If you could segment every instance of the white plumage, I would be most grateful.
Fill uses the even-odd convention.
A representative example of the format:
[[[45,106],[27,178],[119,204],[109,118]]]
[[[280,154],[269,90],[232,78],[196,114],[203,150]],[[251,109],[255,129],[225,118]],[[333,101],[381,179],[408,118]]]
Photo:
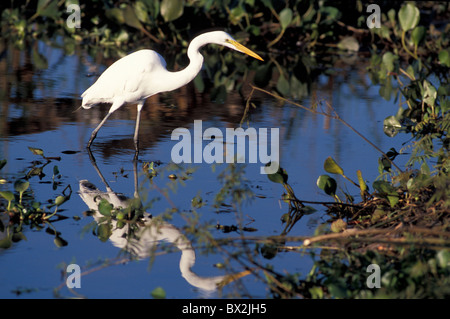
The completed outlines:
[[[171,91],[183,86],[193,80],[201,69],[203,62],[203,57],[198,50],[203,46],[210,43],[222,45],[251,56],[262,61],[260,56],[238,43],[228,33],[221,31],[215,31],[202,34],[193,39],[189,45],[187,53],[190,63],[185,69],[177,72],[171,72],[166,69],[166,63],[163,57],[153,50],[141,50],[121,58],[106,69],[93,85],[82,94],[82,108],[88,109],[100,103],[112,103],[111,107],[105,117],[92,133],[87,147],[90,147],[99,130],[111,114],[126,103],[137,103],[137,113],[134,141],[137,156],[138,151],[138,135],[141,111],[145,101],[148,97],[161,92]]]

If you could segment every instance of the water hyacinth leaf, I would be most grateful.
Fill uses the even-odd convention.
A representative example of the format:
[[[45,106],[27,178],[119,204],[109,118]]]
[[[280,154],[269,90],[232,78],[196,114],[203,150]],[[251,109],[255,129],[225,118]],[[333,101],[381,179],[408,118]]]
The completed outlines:
[[[395,61],[399,59],[400,58],[396,55],[390,52],[386,52],[382,57],[382,62],[383,64],[389,72],[393,72],[395,68]]]
[[[358,50],[359,52],[359,44],[357,40],[353,37],[351,37],[349,36],[342,39],[337,45],[337,46],[340,50],[357,52]]]
[[[45,56],[40,53],[37,49],[33,49],[32,52],[33,65],[37,67],[36,68],[43,70],[48,68],[48,62]]]
[[[436,254],[436,258],[438,262],[438,265],[442,268],[448,268],[450,265],[450,251],[448,250],[441,250]]]
[[[28,147],[31,152],[35,155],[45,156],[44,155],[44,154],[43,150],[39,148],[29,147]]]
[[[426,33],[426,28],[423,26],[418,26],[412,31],[411,36],[412,40],[415,46],[417,46],[422,42],[425,37]]]
[[[402,30],[407,31],[412,29],[416,27],[419,22],[420,18],[420,12],[418,8],[413,4],[412,3],[408,3],[400,9],[398,13],[398,16],[399,20]]]
[[[288,175],[285,169],[278,165],[278,169],[276,173],[271,174],[267,174],[267,177],[273,182],[283,184],[287,183],[288,179]],[[268,167],[271,166],[271,162],[270,162],[265,165],[265,171],[267,166]]]
[[[450,67],[450,54],[449,50],[443,50],[438,53],[439,62],[443,65],[449,67]]]
[[[280,18],[280,22],[282,29],[286,29],[290,24],[292,21],[293,17],[293,13],[291,9],[289,8],[285,8],[280,12],[279,16]]]
[[[97,228],[97,236],[102,242],[106,242],[108,240],[112,233],[111,228],[112,228],[110,224],[108,223],[103,223],[105,224],[100,224]]]
[[[324,168],[326,172],[334,174],[343,175],[344,173],[343,169],[339,166],[331,156],[330,156],[325,160],[324,164]]]
[[[117,8],[110,8],[112,9],[108,9],[105,13],[108,18],[114,20],[119,24],[123,24],[125,21],[124,17],[123,12],[121,9]]]
[[[387,200],[388,200],[391,207],[393,207],[399,202],[399,198],[398,194],[394,195],[387,195]]]
[[[305,206],[301,208],[301,211],[303,215],[309,215],[314,213],[318,210],[311,206]]]
[[[14,200],[14,194],[10,191],[0,191],[0,196],[1,196],[6,200],[9,202],[13,200]]]
[[[437,91],[435,87],[429,82],[426,80],[424,80],[423,86],[424,88],[423,99],[425,103],[432,107],[434,106],[437,95]]]
[[[290,91],[289,81],[282,75],[279,76],[276,86],[277,91],[283,96],[288,96]]]
[[[367,188],[367,186],[362,176],[362,174],[361,170],[357,170],[356,174],[357,172],[358,183],[360,186],[360,192],[362,197],[364,197],[364,193],[366,192]]]
[[[230,18],[229,16],[230,22],[234,25],[239,24],[246,14],[245,9],[241,6],[235,6],[230,12]]]
[[[37,6],[37,10],[36,14],[40,16],[47,17],[51,18],[55,20],[59,18],[60,12],[57,1],[47,0],[39,0]]]
[[[155,299],[164,299],[166,298],[166,294],[165,290],[161,287],[157,287],[151,292],[151,296]]]
[[[62,238],[58,236],[55,236],[54,240],[54,244],[59,248],[64,247],[68,245],[68,242]]]
[[[12,192],[8,191],[1,191],[0,194],[4,199],[8,201],[7,211],[9,211],[11,207],[11,203],[14,199],[14,194]]]
[[[335,196],[335,193],[337,188],[337,184],[335,180],[331,177],[327,175],[321,175],[317,180],[317,186],[321,189],[327,194],[331,196]]]
[[[383,195],[392,194],[396,194],[395,188],[388,182],[386,181],[374,181],[372,185],[375,190],[379,193]]]
[[[123,11],[123,15],[124,21],[127,25],[140,30],[144,28],[143,26],[136,15],[135,10],[130,6],[126,6]]]
[[[347,228],[347,223],[342,219],[338,219],[331,223],[331,231],[335,233],[337,233],[341,232]]]
[[[105,216],[111,216],[111,212],[113,208],[113,205],[106,200],[104,199],[102,199],[98,205],[98,209],[99,213]]]
[[[390,137],[393,137],[398,134],[399,130],[401,129],[401,125],[398,119],[394,116],[389,116],[388,118],[387,116],[383,122],[383,130],[386,135]]]
[[[169,22],[174,20],[182,16],[184,9],[184,1],[182,0],[162,0],[160,8],[160,12],[166,22]]]
[[[265,244],[261,247],[260,251],[263,258],[268,259],[272,259],[277,255],[278,249],[277,245],[273,244]]]
[[[28,181],[22,180],[17,180],[14,184],[14,188],[17,192],[22,193],[26,191],[29,187],[30,183]]]
[[[66,197],[64,196],[58,196],[55,200],[55,205],[59,206],[63,204],[66,200]]]
[[[149,23],[151,22],[149,17],[148,14],[146,5],[141,1],[136,1],[134,4],[134,10],[135,14],[139,20],[143,23]]]
[[[6,236],[5,238],[1,239],[0,240],[0,249],[7,249],[11,247],[12,245],[12,241],[11,239],[12,235],[10,236]]]

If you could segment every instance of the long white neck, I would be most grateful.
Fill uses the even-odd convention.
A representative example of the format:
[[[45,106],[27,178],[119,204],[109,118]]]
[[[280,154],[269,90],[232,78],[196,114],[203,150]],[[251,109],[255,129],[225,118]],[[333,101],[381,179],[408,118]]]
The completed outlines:
[[[203,46],[209,43],[213,43],[207,33],[198,36],[192,40],[188,47],[187,54],[190,62],[188,66],[180,71],[172,72],[168,72],[166,82],[175,89],[183,86],[187,84],[193,80],[200,71],[202,67],[204,59],[202,55],[200,54],[199,49]]]

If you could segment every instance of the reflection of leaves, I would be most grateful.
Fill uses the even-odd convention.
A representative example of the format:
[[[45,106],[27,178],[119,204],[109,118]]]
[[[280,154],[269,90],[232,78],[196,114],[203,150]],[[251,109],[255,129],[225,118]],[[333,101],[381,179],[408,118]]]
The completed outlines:
[[[37,69],[41,69],[41,70],[49,68],[48,67],[48,63],[46,58],[35,49],[32,50],[32,55],[33,63],[36,67]]]
[[[390,137],[394,137],[398,133],[401,128],[401,125],[398,119],[394,116],[390,116],[386,118],[385,119],[383,123],[383,130],[386,135]]]
[[[359,49],[359,44],[357,40],[353,37],[344,37],[337,45],[337,47],[342,50],[352,51],[357,52]]]

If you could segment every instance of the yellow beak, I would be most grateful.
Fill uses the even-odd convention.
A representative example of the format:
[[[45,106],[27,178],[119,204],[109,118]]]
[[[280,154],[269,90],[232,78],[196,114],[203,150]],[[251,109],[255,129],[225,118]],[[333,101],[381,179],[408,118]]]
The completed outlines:
[[[233,40],[226,40],[236,48],[236,50],[246,54],[254,58],[259,60],[264,61],[259,55],[247,48],[241,44]]]

